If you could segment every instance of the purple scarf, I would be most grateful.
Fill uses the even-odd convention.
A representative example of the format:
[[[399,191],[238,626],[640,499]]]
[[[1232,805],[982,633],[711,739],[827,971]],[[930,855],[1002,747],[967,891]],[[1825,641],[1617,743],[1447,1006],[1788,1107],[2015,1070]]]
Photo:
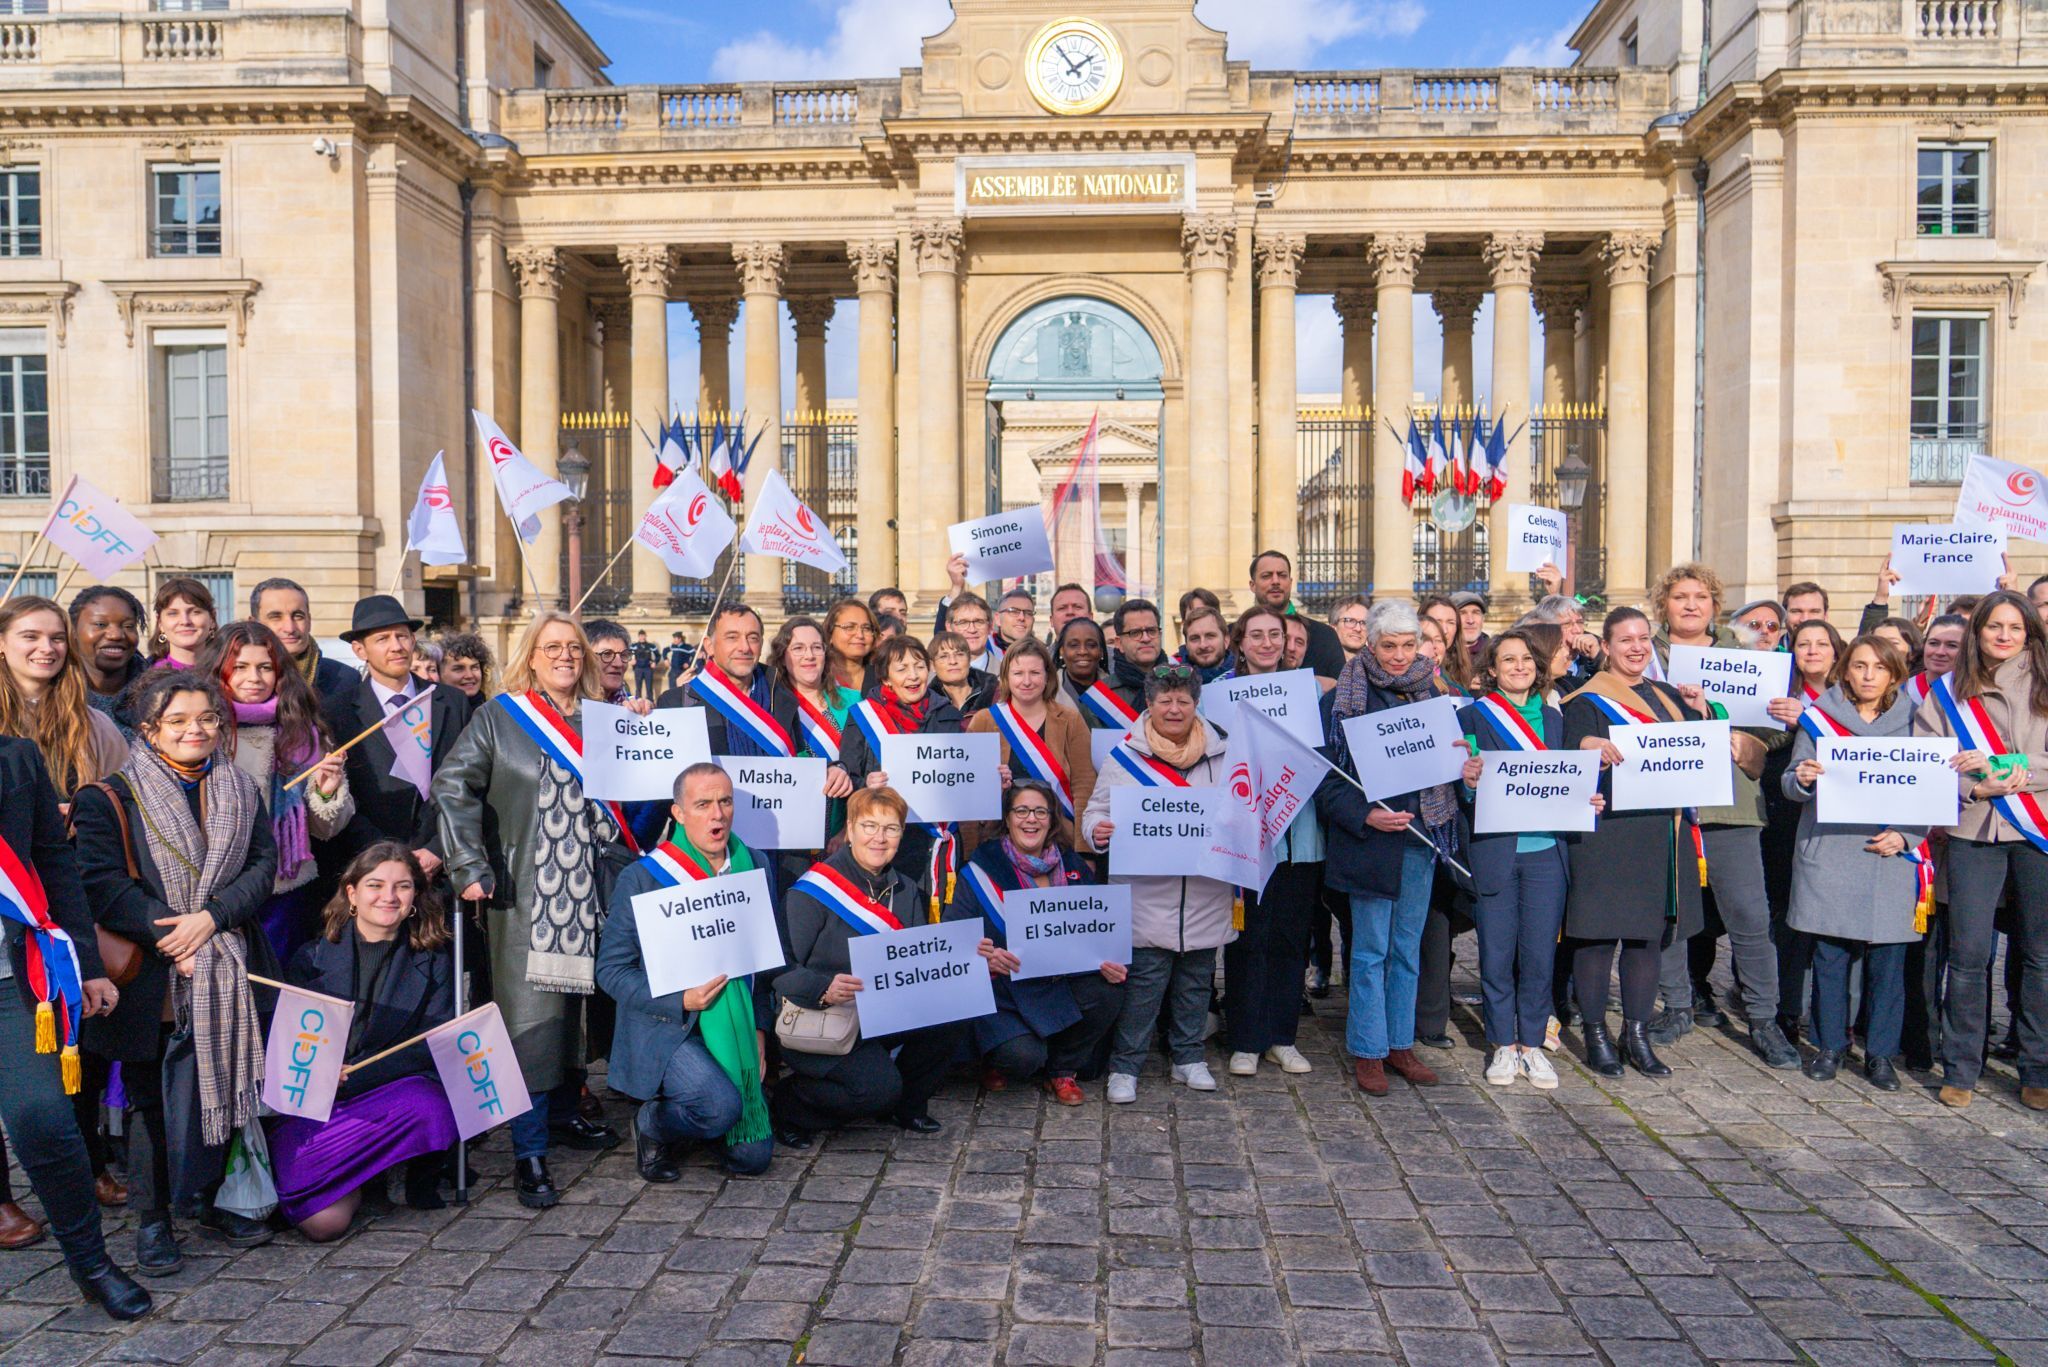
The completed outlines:
[[[288,789],[285,785],[320,757],[318,746],[287,754],[280,737],[274,743],[268,802],[278,858],[278,878],[291,879],[312,855],[306,801],[307,784]],[[278,700],[274,697],[266,703],[251,704],[229,699],[236,728],[276,728]]]

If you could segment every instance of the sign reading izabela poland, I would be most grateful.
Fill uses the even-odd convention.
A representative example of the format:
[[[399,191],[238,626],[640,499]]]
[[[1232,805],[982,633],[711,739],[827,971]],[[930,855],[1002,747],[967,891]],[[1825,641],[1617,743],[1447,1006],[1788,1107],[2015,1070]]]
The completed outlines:
[[[1022,156],[965,157],[956,162],[956,211],[964,216],[1020,215],[1069,212],[1081,208],[1093,213],[1174,213],[1194,211],[1192,156],[1156,155],[1138,157],[1077,155],[1054,157]]]

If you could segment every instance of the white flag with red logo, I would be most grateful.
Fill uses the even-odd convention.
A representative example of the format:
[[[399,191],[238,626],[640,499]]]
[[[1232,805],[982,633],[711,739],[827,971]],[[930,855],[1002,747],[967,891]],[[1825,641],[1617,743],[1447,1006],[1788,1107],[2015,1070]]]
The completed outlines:
[[[779,471],[770,469],[762,479],[740,545],[749,553],[778,556],[833,573],[846,569],[849,562],[821,518],[795,497]]]
[[[422,480],[408,523],[408,541],[412,549],[419,552],[423,565],[464,564],[467,556],[459,520],[455,513],[444,467],[444,453],[438,451]]]
[[[352,1003],[295,986],[278,988],[278,1000],[266,1043],[262,1099],[272,1110],[323,1124],[330,1118],[343,1068],[354,1009]]]
[[[2048,483],[2032,468],[1977,455],[1970,458],[1961,484],[1953,521],[1962,526],[2003,531],[2009,538],[2040,542],[2048,541]]]
[[[142,556],[159,538],[112,497],[82,478],[74,475],[57,501],[47,525],[47,538],[81,565],[93,578],[105,581]]]
[[[541,526],[540,512],[572,497],[572,491],[563,483],[535,467],[505,435],[495,422],[477,410],[471,412],[491,463],[494,485],[500,503],[523,542],[530,545],[538,536]]]
[[[1209,846],[1196,852],[1194,873],[1261,893],[1276,864],[1278,848],[1292,822],[1313,800],[1314,792],[1331,766],[1318,752],[1296,739],[1255,706],[1239,706],[1224,758],[1224,781],[1210,791]]]
[[[464,1142],[531,1109],[530,1096],[497,1004],[490,1003],[471,1011],[428,1033],[424,1038],[460,1133]]]
[[[709,578],[719,556],[734,540],[736,525],[693,469],[678,471],[643,517],[635,533],[635,540],[658,556],[673,575],[689,578]]]

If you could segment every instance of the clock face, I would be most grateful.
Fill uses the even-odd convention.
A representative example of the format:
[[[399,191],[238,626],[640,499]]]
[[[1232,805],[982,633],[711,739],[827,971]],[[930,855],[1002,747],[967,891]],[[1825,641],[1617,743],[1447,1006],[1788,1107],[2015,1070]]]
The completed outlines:
[[[1027,76],[1032,93],[1045,108],[1059,114],[1083,114],[1103,108],[1115,94],[1122,77],[1122,57],[1110,35],[1097,25],[1081,20],[1062,20],[1048,26],[1034,39],[1028,59]]]

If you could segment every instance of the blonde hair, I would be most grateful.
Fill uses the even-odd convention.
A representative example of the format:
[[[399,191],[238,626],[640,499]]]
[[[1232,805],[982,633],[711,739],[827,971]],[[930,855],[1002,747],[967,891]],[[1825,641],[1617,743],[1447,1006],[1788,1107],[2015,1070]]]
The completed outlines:
[[[582,625],[567,612],[551,608],[540,611],[523,631],[502,670],[502,685],[505,691],[516,694],[534,691],[537,687],[532,658],[538,647],[542,632],[551,625],[560,624],[570,627],[576,643],[582,647],[582,662],[578,693],[587,700],[604,701],[605,695],[597,663]]]
[[[1723,581],[1711,567],[1697,562],[1685,562],[1673,566],[1660,577],[1652,591],[1651,600],[1659,618],[1666,618],[1666,606],[1671,593],[1680,582],[1691,580],[1698,582],[1709,592],[1714,615],[1718,618],[1724,602],[1725,592]]]

